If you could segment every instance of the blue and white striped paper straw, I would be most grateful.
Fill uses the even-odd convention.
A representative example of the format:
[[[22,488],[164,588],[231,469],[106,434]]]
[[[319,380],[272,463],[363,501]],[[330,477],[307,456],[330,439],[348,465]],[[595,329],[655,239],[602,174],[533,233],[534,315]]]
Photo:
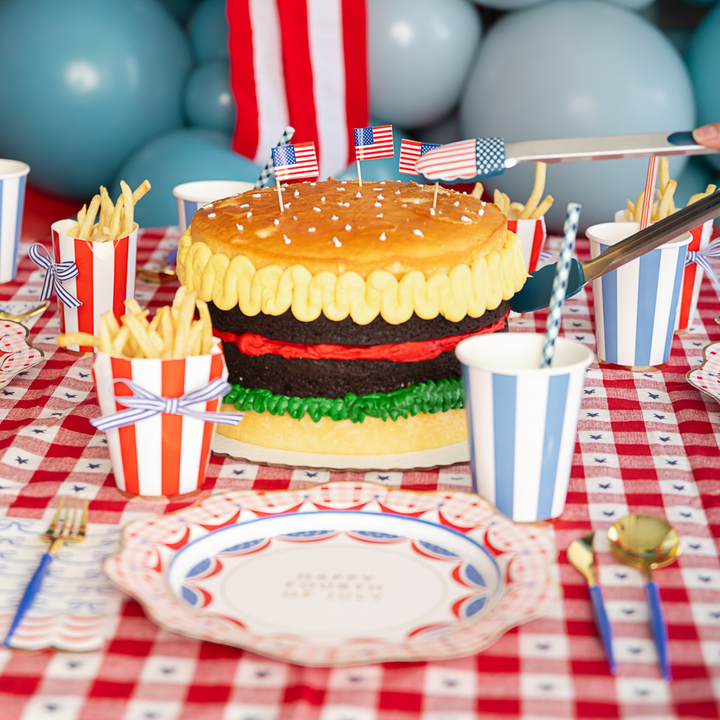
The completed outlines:
[[[261,188],[266,186],[273,171],[274,166],[273,163],[272,153],[255,184],[255,188]],[[280,140],[277,144],[277,147],[288,145],[294,134],[295,130],[292,126],[287,126]]]
[[[559,258],[554,279],[551,302],[546,325],[546,338],[543,350],[543,356],[541,368],[549,367],[552,363],[555,351],[555,342],[558,337],[563,304],[566,294],[570,268],[576,237],[581,209],[581,205],[577,203],[568,203],[567,212],[563,230],[564,234]]]

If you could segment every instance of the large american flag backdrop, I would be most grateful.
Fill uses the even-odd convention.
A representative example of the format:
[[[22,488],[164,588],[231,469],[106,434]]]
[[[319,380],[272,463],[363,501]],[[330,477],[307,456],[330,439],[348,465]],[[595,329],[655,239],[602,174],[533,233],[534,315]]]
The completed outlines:
[[[317,149],[321,178],[339,173],[355,160],[353,128],[368,125],[367,28],[365,0],[226,0],[229,31],[230,79],[237,109],[237,117],[233,141],[235,151],[263,166],[288,125],[295,127],[294,139],[300,142],[314,142]]]

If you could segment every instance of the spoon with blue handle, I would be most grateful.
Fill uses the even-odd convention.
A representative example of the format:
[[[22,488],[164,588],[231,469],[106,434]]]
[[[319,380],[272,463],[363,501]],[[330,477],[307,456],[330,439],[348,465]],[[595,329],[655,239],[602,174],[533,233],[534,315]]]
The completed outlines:
[[[566,294],[567,299],[578,293],[589,281],[606,274],[656,248],[673,238],[698,226],[710,219],[720,215],[720,189],[713,193],[655,223],[609,248],[596,258],[583,263],[573,257],[570,268]],[[510,309],[516,312],[524,313],[547,307],[550,303],[557,262],[543,267],[529,275],[522,289],[510,299]]]
[[[614,657],[612,645],[612,632],[611,627],[604,604],[601,586],[598,584],[595,569],[593,547],[593,542],[595,531],[592,532],[570,543],[567,552],[567,557],[569,561],[578,571],[584,575],[588,583],[588,591],[591,599],[593,615],[597,631],[612,675],[616,675],[619,669]]]
[[[680,553],[680,539],[678,533],[667,521],[654,515],[638,514],[631,514],[617,521],[608,530],[608,541],[612,554],[623,563],[641,570],[646,578],[645,591],[651,629],[658,655],[663,679],[669,682],[672,678],[669,649],[667,625],[660,597],[659,587],[652,579],[651,570],[661,568],[675,561]]]
[[[693,139],[691,132],[682,131],[578,138],[550,139],[514,142],[506,142],[500,137],[475,138],[444,145],[428,151],[416,161],[416,170],[428,179],[434,181],[468,181],[495,176],[521,163],[530,162],[554,163],[659,156],[712,154],[719,150],[697,144]]]

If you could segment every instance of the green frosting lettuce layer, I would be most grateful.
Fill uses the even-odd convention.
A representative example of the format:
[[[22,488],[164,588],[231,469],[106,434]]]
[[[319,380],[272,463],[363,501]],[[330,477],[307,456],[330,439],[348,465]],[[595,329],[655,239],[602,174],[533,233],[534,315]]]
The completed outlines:
[[[263,389],[248,389],[235,384],[222,402],[233,405],[238,411],[268,412],[274,415],[283,415],[287,412],[293,419],[301,419],[307,412],[315,423],[323,417],[329,417],[336,421],[347,419],[358,424],[368,417],[396,420],[400,417],[414,416],[421,412],[432,414],[438,412],[464,408],[464,394],[461,379],[443,379],[437,382],[430,381],[413,385],[390,393],[377,393],[364,395],[346,394],[344,398],[305,398],[277,395]]]

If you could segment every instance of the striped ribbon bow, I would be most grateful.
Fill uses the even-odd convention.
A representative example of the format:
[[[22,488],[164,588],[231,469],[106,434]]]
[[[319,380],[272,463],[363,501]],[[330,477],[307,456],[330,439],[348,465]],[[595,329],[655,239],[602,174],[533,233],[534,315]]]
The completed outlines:
[[[163,398],[126,379],[118,379],[113,382],[123,382],[132,392],[133,396],[115,396],[115,400],[129,409],[89,421],[93,426],[102,431],[127,426],[162,413],[187,416],[201,421],[235,426],[243,419],[243,413],[210,412],[191,409],[192,405],[212,400],[226,394],[232,387],[220,378],[216,378],[204,388],[186,394],[178,398]]]
[[[710,278],[715,285],[720,287],[720,282],[709,262],[709,258],[720,258],[720,237],[710,243],[703,249],[699,251],[688,251],[686,255],[685,264],[686,266],[692,263],[696,263]]]
[[[74,308],[83,304],[63,286],[62,282],[78,276],[79,272],[74,261],[67,261],[59,263],[54,263],[41,243],[33,243],[28,252],[30,259],[37,265],[46,271],[40,299],[46,300],[56,293],[58,298],[68,307]]]

